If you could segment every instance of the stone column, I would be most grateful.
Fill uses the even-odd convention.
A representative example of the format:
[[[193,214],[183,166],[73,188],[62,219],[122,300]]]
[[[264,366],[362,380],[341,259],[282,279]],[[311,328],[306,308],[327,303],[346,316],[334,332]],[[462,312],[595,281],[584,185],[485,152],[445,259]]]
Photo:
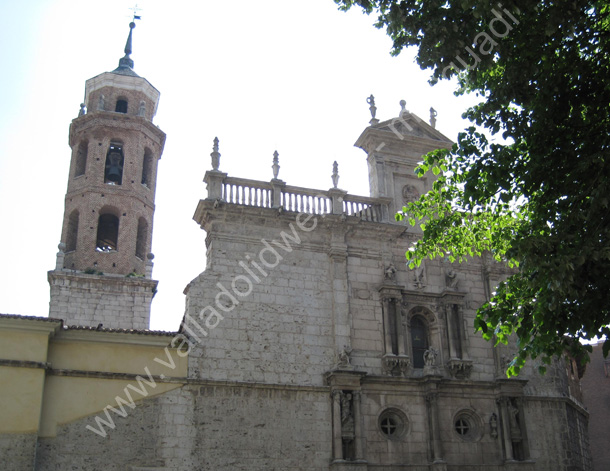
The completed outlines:
[[[347,268],[347,246],[345,242],[345,235],[341,228],[333,228],[331,235],[331,240],[329,252],[329,279],[332,280],[332,302],[333,324],[335,343],[335,351],[341,351],[347,345],[351,345],[351,331],[350,300],[348,291]]]
[[[364,460],[363,451],[363,443],[362,445],[363,435],[362,419],[361,410],[361,391],[352,391],[353,399],[354,424],[355,440],[355,460]]]
[[[508,397],[503,397],[498,401],[500,408],[501,419],[502,425],[502,436],[504,445],[505,453],[505,459],[508,461],[514,461],[512,442],[510,432],[510,421],[508,409],[508,404],[510,400]]]
[[[428,405],[429,420],[432,446],[432,457],[434,463],[443,462],[442,455],[440,433],[438,418],[438,394],[434,392],[428,394],[426,397],[426,401]]]
[[[407,355],[405,348],[405,329],[403,328],[401,306],[398,299],[395,300],[395,318],[397,334],[398,350],[398,355],[404,356]]]
[[[386,355],[393,354],[392,347],[392,338],[390,329],[392,312],[391,305],[393,298],[387,297],[382,298],[384,321],[384,352]]]
[[[448,331],[449,351],[449,355],[450,359],[454,359],[458,357],[457,356],[455,345],[454,330],[452,323],[454,313],[452,304],[445,304],[445,311],[446,323]]]
[[[332,390],[332,405],[333,421],[332,425],[333,437],[333,460],[343,460],[341,425],[341,401],[342,391],[338,390]]]

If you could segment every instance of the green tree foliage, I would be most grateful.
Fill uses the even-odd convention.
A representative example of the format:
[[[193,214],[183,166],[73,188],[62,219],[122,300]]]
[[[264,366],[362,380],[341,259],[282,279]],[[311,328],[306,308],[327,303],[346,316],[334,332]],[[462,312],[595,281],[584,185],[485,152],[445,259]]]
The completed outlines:
[[[410,46],[417,46],[417,63],[432,72],[431,83],[457,75],[458,88],[455,94],[476,93],[480,103],[463,113],[474,125],[461,133],[451,151],[437,151],[425,156],[417,174],[433,171],[439,177],[432,192],[408,206],[396,217],[424,227],[423,238],[406,256],[415,265],[425,257],[447,256],[459,260],[488,251],[498,260],[520,268],[508,280],[500,285],[493,299],[478,310],[475,326],[485,338],[507,343],[509,335],[516,334],[519,351],[508,374],[517,374],[527,358],[541,357],[545,363],[567,349],[579,357],[589,349],[576,340],[610,335],[610,308],[610,1],[505,0],[501,4],[478,0],[335,0],[343,10],[358,6],[378,16],[376,27],[385,27],[393,42],[393,55]],[[610,348],[609,340],[604,343],[604,355]]]

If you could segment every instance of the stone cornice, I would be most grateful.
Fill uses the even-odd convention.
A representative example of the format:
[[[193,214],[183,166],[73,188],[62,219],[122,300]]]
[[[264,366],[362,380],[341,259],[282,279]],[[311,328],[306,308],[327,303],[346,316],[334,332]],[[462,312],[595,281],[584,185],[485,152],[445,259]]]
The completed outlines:
[[[132,331],[109,331],[90,329],[70,328],[58,331],[52,342],[85,342],[89,344],[98,343],[108,343],[129,345],[133,345],[174,348],[170,344],[174,336],[179,334],[171,332],[163,333]]]

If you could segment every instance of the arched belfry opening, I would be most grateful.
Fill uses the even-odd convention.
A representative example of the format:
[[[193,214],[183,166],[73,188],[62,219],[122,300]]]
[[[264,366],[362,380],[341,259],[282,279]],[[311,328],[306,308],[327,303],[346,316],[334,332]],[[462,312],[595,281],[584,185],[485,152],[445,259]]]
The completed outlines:
[[[98,218],[98,224],[96,242],[96,250],[99,252],[110,252],[118,250],[119,218],[118,216],[108,211],[103,211]]]
[[[106,157],[104,179],[104,183],[120,185],[122,184],[124,161],[123,149],[121,143],[116,142],[110,144]]]
[[[126,98],[120,97],[117,100],[115,108],[115,112],[122,113],[127,113],[128,111],[128,102]]]

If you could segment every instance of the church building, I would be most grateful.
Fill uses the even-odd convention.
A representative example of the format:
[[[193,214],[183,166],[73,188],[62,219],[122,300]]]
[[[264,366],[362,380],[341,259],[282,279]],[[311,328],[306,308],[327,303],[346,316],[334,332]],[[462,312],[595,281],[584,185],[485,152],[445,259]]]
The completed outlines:
[[[404,254],[421,235],[418,228],[394,220],[394,213],[433,187],[433,176],[417,177],[414,170],[424,154],[453,144],[436,129],[433,109],[429,124],[402,106],[396,118],[378,120],[373,96],[368,99],[372,118],[355,142],[368,164],[370,196],[351,195],[339,187],[340,171],[335,161],[328,189],[296,187],[280,179],[280,159],[276,152],[269,181],[259,181],[223,173],[220,141],[211,143],[210,169],[206,173],[207,194],[197,203],[193,219],[206,232],[205,247],[196,248],[207,263],[185,289],[186,308],[179,332],[149,331],[150,307],[156,291],[151,248],[158,162],[163,152],[165,135],[153,122],[161,93],[135,70],[131,55],[132,22],[124,54],[117,68],[85,81],[85,101],[69,129],[71,160],[57,264],[49,273],[50,307],[49,318],[0,315],[0,458],[5,471],[298,471],[591,471],[587,430],[588,412],[583,408],[577,366],[568,358],[556,359],[541,376],[534,360],[516,378],[506,378],[506,367],[517,351],[513,345],[495,347],[473,331],[476,310],[511,271],[489,255],[460,263],[437,259],[410,270]]]

